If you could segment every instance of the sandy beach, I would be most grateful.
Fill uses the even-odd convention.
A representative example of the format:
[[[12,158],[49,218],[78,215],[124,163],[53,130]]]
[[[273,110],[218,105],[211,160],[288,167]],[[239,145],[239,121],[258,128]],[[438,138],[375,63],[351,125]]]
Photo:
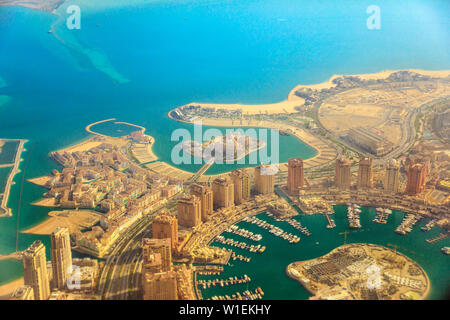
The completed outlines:
[[[204,108],[211,108],[233,110],[242,110],[244,115],[267,114],[293,113],[299,112],[294,108],[301,107],[304,103],[304,99],[297,97],[294,99],[289,99],[281,102],[269,104],[260,104],[256,105],[246,104],[215,104],[209,103],[193,102],[186,105],[200,105]]]
[[[343,75],[335,75],[331,76],[328,80],[322,83],[309,85],[298,85],[292,89],[288,96],[288,100],[294,100],[298,98],[302,99],[294,94],[296,91],[302,88],[317,90],[328,89],[336,86],[333,82],[333,80],[339,77],[347,76],[351,76],[358,77],[364,80],[374,80],[385,79],[395,72],[402,71],[409,71],[417,73],[422,75],[441,78],[450,77],[450,70],[440,70],[434,71],[430,70],[410,69],[408,70],[387,70],[376,73],[365,74]]]
[[[39,224],[35,226],[20,232],[26,234],[45,235],[49,235],[58,227],[67,227],[71,233],[78,232],[86,227],[91,226],[97,223],[102,216],[102,215],[93,211],[89,210],[66,210],[62,211],[53,211],[49,212],[49,216],[46,220]]]

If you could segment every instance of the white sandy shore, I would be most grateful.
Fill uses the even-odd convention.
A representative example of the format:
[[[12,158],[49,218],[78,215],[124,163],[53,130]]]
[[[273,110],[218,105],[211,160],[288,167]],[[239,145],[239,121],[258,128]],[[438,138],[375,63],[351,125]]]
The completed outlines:
[[[362,74],[346,75],[344,76],[351,76],[358,77],[364,80],[374,80],[385,79],[389,77],[392,73],[400,71],[408,71],[417,73],[422,75],[440,78],[445,78],[450,76],[450,70],[439,70],[435,71],[431,70],[410,69],[406,70],[387,70],[376,73]],[[300,97],[295,95],[295,92],[301,88],[309,88],[313,90],[329,89],[336,86],[333,82],[333,80],[339,77],[343,77],[344,75],[333,75],[326,81],[318,84],[306,85],[298,85],[289,93],[288,100],[294,100]]]

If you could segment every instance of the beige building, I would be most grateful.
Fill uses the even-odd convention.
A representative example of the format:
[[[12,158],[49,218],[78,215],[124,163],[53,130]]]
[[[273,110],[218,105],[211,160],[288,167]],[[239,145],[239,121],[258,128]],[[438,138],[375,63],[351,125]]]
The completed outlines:
[[[255,183],[255,189],[256,193],[261,194],[269,194],[274,192],[274,176],[273,167],[270,165],[262,165],[255,167],[254,179]]]
[[[335,169],[335,174],[334,183],[336,187],[343,189],[349,189],[351,185],[351,176],[350,165],[351,167],[350,161],[346,158],[340,157],[342,158],[340,158],[336,160]]]
[[[216,178],[213,182],[212,186],[213,192],[213,198],[214,208],[226,208],[230,207],[234,205],[234,185],[228,177],[222,178]]]
[[[372,171],[372,158],[366,157],[364,157],[360,159],[358,172],[357,187],[359,189],[367,189],[372,187],[372,178],[373,180]]]
[[[69,229],[65,228],[57,227],[51,235],[51,258],[53,278],[53,285],[55,288],[62,289],[66,288],[67,283],[67,279],[70,275],[72,271],[72,254],[71,249]]]
[[[291,158],[288,162],[288,176],[287,185],[288,189],[291,194],[298,194],[300,189],[303,187],[304,183],[304,171],[303,160],[300,158]]]
[[[207,221],[209,214],[210,216],[213,212],[213,191],[208,186],[204,185],[197,184],[193,184],[191,187],[191,194],[199,198],[201,202],[201,219],[203,222]]]
[[[250,199],[250,195],[251,187],[250,179],[248,174],[245,170],[241,169],[236,169],[231,172],[231,177],[234,187],[234,203],[237,205],[241,204],[244,201]]]
[[[394,145],[384,137],[374,132],[369,128],[350,128],[348,133],[347,138],[352,143],[376,156],[381,156],[391,151]]]
[[[45,248],[41,241],[37,240],[26,250],[23,253],[23,268],[24,284],[33,288],[35,300],[47,300],[50,296],[50,287],[47,270],[47,264],[46,257]]]
[[[168,271],[166,272],[154,273],[146,272],[143,277],[143,300],[178,300],[177,289],[177,276],[176,272],[172,271]]]
[[[171,242],[169,238],[165,239],[156,239],[144,238],[142,243],[143,257],[143,273],[146,269],[146,265],[153,265],[156,259],[155,255],[158,254],[160,255],[161,265],[161,271],[170,271],[172,268]]]
[[[384,182],[384,188],[386,192],[393,193],[397,193],[399,190],[399,181],[400,167],[395,159],[391,159],[388,163],[386,167],[386,170]]]
[[[185,195],[179,199],[177,204],[178,212],[178,221],[179,225],[186,227],[194,227],[200,224],[202,220],[201,213],[201,201],[199,197],[192,195]]]
[[[156,239],[163,239],[168,238],[171,240],[171,244],[172,250],[175,250],[178,244],[178,221],[176,217],[164,211],[155,217],[152,223],[152,237]]]
[[[30,286],[25,285],[16,289],[13,293],[10,298],[10,300],[34,300],[34,291],[32,287]]]

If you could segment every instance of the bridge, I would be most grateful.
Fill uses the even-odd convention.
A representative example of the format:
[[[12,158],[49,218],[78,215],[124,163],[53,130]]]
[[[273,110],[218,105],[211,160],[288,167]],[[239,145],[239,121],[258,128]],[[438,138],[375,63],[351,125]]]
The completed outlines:
[[[14,252],[10,254],[4,255],[0,255],[0,261],[7,260],[11,260],[11,259],[15,260],[22,261],[22,258],[23,252],[19,251],[18,252]]]
[[[215,159],[213,157],[208,160],[208,161],[204,163],[200,169],[188,180],[188,183],[192,183],[198,180],[209,168],[213,165],[215,161],[214,161]]]

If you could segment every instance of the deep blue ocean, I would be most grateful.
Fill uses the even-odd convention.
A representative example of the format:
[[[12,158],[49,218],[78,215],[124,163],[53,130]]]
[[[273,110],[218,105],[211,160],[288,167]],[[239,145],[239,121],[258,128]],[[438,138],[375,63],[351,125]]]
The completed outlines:
[[[236,103],[270,103],[284,100],[295,85],[324,82],[334,74],[353,74],[377,72],[388,69],[424,69],[431,70],[450,69],[450,2],[445,0],[380,0],[376,2],[381,11],[381,30],[369,30],[366,25],[368,7],[373,1],[335,0],[310,1],[302,0],[184,0],[162,1],[124,0],[81,1],[68,1],[53,14],[19,7],[0,7],[0,138],[28,138],[21,166],[26,179],[48,174],[52,168],[59,168],[48,156],[49,152],[78,142],[89,136],[83,130],[87,124],[112,117],[147,127],[148,133],[156,138],[155,153],[163,160],[169,161],[171,145],[170,134],[175,128],[191,126],[170,120],[166,114],[172,108],[192,101]],[[17,174],[9,202],[14,217],[0,219],[0,254],[12,252],[16,246],[16,223],[22,231],[44,220],[49,209],[31,206],[31,202],[38,200],[45,190],[22,180],[23,174]],[[281,161],[293,156],[311,157],[315,154],[312,149],[291,137],[284,137],[282,143]],[[13,280],[21,276],[21,263],[3,260],[0,264],[0,284]],[[67,8],[71,3],[81,7],[81,30],[70,30],[66,28]],[[19,234],[18,250],[26,248],[36,239],[42,239],[49,250],[49,237]],[[221,172],[222,168],[212,168],[210,173]],[[20,203],[20,216],[16,218]]]

